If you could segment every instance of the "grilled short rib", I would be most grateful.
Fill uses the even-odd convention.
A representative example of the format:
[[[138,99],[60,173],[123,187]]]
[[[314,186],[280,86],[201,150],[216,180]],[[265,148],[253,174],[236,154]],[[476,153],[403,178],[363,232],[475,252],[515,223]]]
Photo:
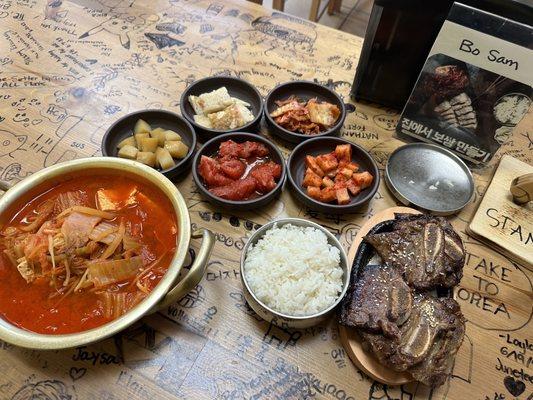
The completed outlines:
[[[439,286],[448,288],[458,284],[462,276],[462,269],[464,262],[465,254],[461,239],[445,218],[426,215],[396,214],[396,218],[391,232],[378,233],[367,235],[364,239],[374,247],[385,263],[398,268],[410,286],[420,290],[430,290]]]
[[[404,281],[398,269],[385,265],[368,265],[363,268],[358,279],[352,279],[348,294],[342,305],[340,320],[343,325],[358,328],[362,328],[377,333],[382,333],[388,337],[399,338],[399,325],[404,323],[410,316],[413,299],[410,287]]]
[[[446,219],[427,215],[396,214],[391,226],[393,231],[366,235],[365,240],[372,245],[381,259],[375,255],[369,264],[361,267],[360,271],[353,270],[349,289],[342,305],[340,323],[357,329],[364,343],[382,364],[397,371],[407,371],[416,379],[427,385],[434,387],[442,385],[451,374],[455,357],[464,337],[465,321],[457,302],[451,298],[438,298],[428,290],[440,287],[450,288],[458,284],[462,276],[465,253],[461,239]],[[373,265],[378,261],[383,265]]]
[[[463,340],[465,328],[465,320],[456,301],[450,298],[437,298],[425,293],[415,295],[410,317],[400,328],[400,335],[396,338],[388,338],[383,335],[361,331],[361,337],[382,364],[398,371],[409,371],[414,378],[429,386],[438,386],[444,383],[451,372],[456,354]]]

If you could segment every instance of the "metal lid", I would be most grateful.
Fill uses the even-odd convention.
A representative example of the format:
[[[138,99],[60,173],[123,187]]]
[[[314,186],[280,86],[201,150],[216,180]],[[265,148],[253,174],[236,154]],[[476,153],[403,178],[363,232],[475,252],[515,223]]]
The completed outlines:
[[[387,186],[397,199],[406,205],[411,205],[428,211],[437,215],[449,215],[458,212],[472,200],[474,192],[474,181],[470,170],[462,160],[450,151],[437,145],[425,143],[411,143],[396,149],[389,157],[384,173]]]

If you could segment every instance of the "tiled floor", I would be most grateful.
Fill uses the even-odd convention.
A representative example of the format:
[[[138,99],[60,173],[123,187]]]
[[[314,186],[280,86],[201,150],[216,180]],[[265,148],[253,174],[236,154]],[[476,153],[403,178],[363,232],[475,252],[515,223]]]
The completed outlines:
[[[341,12],[330,16],[325,10],[318,22],[322,24],[354,34],[359,36],[364,37],[365,32],[373,2],[373,0],[342,0]],[[311,6],[311,0],[285,0],[285,12],[304,18],[308,19]],[[263,0],[263,6],[272,8],[272,0]],[[322,0],[320,9],[321,11],[327,6],[328,0]]]

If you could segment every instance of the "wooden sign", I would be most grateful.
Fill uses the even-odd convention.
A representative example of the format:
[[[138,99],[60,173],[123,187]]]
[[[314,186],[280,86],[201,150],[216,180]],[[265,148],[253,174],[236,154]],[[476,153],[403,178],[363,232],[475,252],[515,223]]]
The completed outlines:
[[[533,172],[533,166],[527,164],[510,156],[503,156],[498,167],[473,219],[467,229],[468,233],[480,240],[486,242],[511,258],[524,265],[533,268],[533,206],[531,202],[521,205],[515,204],[510,189],[511,184],[515,178]]]

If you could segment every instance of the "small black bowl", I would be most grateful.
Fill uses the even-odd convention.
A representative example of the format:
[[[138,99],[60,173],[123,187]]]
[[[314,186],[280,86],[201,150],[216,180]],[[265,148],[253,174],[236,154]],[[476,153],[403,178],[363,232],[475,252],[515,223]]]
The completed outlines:
[[[246,81],[238,78],[225,76],[216,76],[202,79],[196,81],[186,88],[181,97],[180,104],[181,114],[193,125],[201,140],[208,140],[219,135],[231,132],[254,132],[258,130],[259,124],[262,116],[263,108],[262,106],[263,102],[261,95],[256,88]],[[218,89],[222,87],[226,87],[231,97],[234,97],[249,103],[251,107],[251,111],[254,116],[254,120],[238,128],[231,130],[218,130],[206,128],[198,124],[194,120],[195,112],[188,99],[191,94],[197,96]]]
[[[293,81],[278,85],[270,91],[265,100],[264,107],[265,120],[270,132],[292,143],[299,143],[313,138],[327,136],[338,136],[340,132],[346,117],[346,107],[339,95],[332,90],[322,85],[308,81]],[[337,106],[341,112],[337,121],[334,126],[327,130],[315,135],[308,135],[290,131],[277,124],[269,114],[277,108],[276,101],[285,100],[292,95],[295,96],[301,100],[306,101],[313,98],[316,98],[320,101],[328,102]]]
[[[101,145],[101,149],[104,156],[117,157],[118,150],[117,145],[122,140],[133,135],[133,130],[136,122],[141,118],[153,128],[160,127],[166,129],[172,130],[179,134],[182,138],[183,143],[189,147],[189,151],[183,159],[173,159],[176,163],[174,167],[164,170],[158,170],[169,179],[175,178],[187,171],[192,161],[193,154],[195,153],[197,141],[196,133],[190,123],[179,115],[169,111],[153,109],[154,110],[143,110],[131,113],[124,116],[112,124],[107,130],[103,137]]]
[[[228,209],[245,211],[261,207],[272,201],[282,190],[283,185],[286,178],[287,170],[284,159],[281,152],[272,142],[261,136],[254,134],[237,132],[218,136],[205,143],[199,150],[194,158],[192,165],[193,179],[201,194],[210,202],[215,205]],[[270,151],[270,158],[275,162],[281,165],[282,169],[281,175],[275,188],[268,193],[260,197],[248,200],[238,201],[227,200],[213,195],[206,187],[201,176],[198,174],[198,168],[200,161],[202,155],[213,156],[218,152],[220,143],[230,139],[238,143],[249,141],[259,142],[265,145]]]
[[[364,149],[345,139],[333,137],[318,137],[306,141],[298,145],[291,154],[288,160],[288,179],[298,200],[310,208],[319,212],[336,214],[353,212],[366,203],[370,201],[376,192],[379,186],[380,179],[378,166],[369,153]],[[363,190],[355,196],[350,195],[351,199],[350,203],[343,205],[339,205],[320,202],[308,196],[305,189],[301,184],[304,177],[306,168],[305,159],[307,155],[315,156],[333,151],[338,144],[350,144],[352,147],[352,161],[356,162],[360,167],[359,172],[369,171],[374,178],[371,186]]]

